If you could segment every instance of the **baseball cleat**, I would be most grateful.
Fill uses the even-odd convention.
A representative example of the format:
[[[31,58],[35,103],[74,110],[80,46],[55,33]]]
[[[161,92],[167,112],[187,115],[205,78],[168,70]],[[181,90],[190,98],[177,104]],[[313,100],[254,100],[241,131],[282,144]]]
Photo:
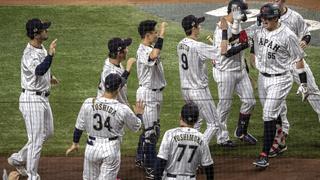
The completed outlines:
[[[154,169],[150,168],[145,168],[146,178],[147,179],[154,179]]]
[[[234,136],[240,140],[247,143],[251,145],[256,145],[257,141],[257,140],[254,136],[249,133],[245,134],[240,134],[238,130],[238,128],[236,128],[236,130],[234,132]]]
[[[259,157],[259,159],[257,159],[254,163],[253,161],[253,165],[256,165],[254,166],[260,169],[264,169],[268,167],[269,165],[268,158],[266,154],[265,153],[261,153]]]
[[[21,176],[28,176],[27,173],[27,171],[24,165],[20,165],[18,162],[13,159],[14,158],[9,157],[8,160],[8,164],[9,164],[14,167],[15,167],[18,172]]]
[[[220,144],[220,146],[228,148],[232,148],[237,146],[236,145],[235,142],[234,142],[230,140],[229,140],[227,141],[226,141]]]
[[[135,163],[136,167],[143,169],[144,169],[144,165],[142,160],[135,160]]]
[[[277,148],[270,151],[268,157],[272,158],[277,156],[281,154],[285,151],[287,150],[287,146],[285,145],[283,145],[279,144]]]

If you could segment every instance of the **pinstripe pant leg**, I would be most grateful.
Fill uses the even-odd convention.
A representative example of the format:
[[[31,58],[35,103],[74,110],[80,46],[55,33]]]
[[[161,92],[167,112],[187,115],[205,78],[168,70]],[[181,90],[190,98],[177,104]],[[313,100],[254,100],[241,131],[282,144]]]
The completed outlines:
[[[52,113],[51,107],[49,101],[47,101],[46,103],[45,110],[46,108],[45,115],[45,122],[44,126],[45,130],[45,140],[46,140],[53,136],[54,132],[53,116]]]
[[[27,162],[26,166],[28,175],[28,179],[33,180],[41,179],[40,178],[37,172],[38,171],[38,167],[43,141],[44,143],[44,120],[45,110],[42,97],[34,95],[25,95],[26,97],[26,101],[25,105],[24,112],[23,112],[26,124],[28,136],[28,139],[30,142],[28,146],[27,158]]]
[[[239,96],[242,103],[240,110],[240,113],[245,114],[250,114],[252,110],[253,110],[256,103],[254,95],[252,86],[248,75],[245,69],[244,70],[243,69],[239,78],[240,80],[236,85],[235,90],[238,95]]]
[[[84,161],[83,179],[86,180],[97,180],[99,177],[100,172],[100,168],[102,161],[100,157],[101,153],[100,154],[101,150],[95,143],[94,146],[88,145],[86,147]]]
[[[103,160],[101,166],[99,180],[115,180],[117,177],[118,172],[119,172],[121,160],[120,145],[120,141],[116,140],[115,141],[111,141],[103,147],[103,153],[104,155]]]
[[[217,83],[218,89],[219,101],[217,107],[217,111],[219,119],[219,121],[221,124],[222,130],[218,133],[217,140],[218,144],[220,144],[229,140],[229,133],[227,127],[227,121],[229,113],[231,109],[232,102],[232,98],[235,86],[236,80],[234,74],[234,72],[223,72],[216,69],[215,72],[215,79]]]

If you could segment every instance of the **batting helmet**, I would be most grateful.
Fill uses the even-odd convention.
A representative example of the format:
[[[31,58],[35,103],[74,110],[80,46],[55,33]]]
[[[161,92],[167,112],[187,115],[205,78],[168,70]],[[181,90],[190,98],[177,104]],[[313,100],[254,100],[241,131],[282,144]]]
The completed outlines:
[[[281,14],[281,12],[279,6],[276,5],[271,3],[268,3],[264,5],[260,8],[260,12],[259,17],[264,18],[280,18]]]
[[[242,21],[246,21],[247,19],[246,13],[247,14],[251,13],[248,11],[246,10],[248,10],[248,6],[246,2],[244,1],[246,0],[233,0],[229,1],[229,2],[228,6],[227,11],[229,15],[234,7],[238,7],[240,8],[243,15],[244,15],[242,19]]]

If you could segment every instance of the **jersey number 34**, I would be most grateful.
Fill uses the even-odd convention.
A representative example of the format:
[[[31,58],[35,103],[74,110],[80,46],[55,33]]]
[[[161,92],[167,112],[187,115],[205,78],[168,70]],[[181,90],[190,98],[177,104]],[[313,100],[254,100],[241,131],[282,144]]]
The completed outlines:
[[[104,122],[103,124],[102,119],[102,118],[100,114],[96,113],[96,115],[95,113],[93,117],[96,121],[97,119],[97,124],[93,125],[93,128],[98,131],[102,130],[103,127],[107,128],[109,132],[110,131],[111,132],[112,127],[110,125],[110,117],[108,116]]]

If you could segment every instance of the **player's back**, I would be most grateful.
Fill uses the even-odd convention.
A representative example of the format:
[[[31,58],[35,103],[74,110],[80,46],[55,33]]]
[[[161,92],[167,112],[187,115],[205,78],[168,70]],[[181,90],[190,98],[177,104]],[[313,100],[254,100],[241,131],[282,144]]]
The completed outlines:
[[[130,130],[136,131],[140,128],[141,122],[130,109],[127,105],[125,105],[114,99],[110,99],[103,97],[99,97],[97,98],[88,98],[84,103],[80,111],[77,121],[76,127],[80,129],[85,129],[88,134],[95,137],[106,138],[119,137],[123,136],[123,128],[125,124]]]
[[[124,70],[124,68],[122,64],[120,62],[119,66],[115,65],[111,63],[109,58],[107,58],[103,67],[103,70],[100,77],[100,82],[98,87],[97,96],[98,97],[102,96],[105,91],[104,82],[105,84],[105,79],[109,74],[113,73],[117,74],[121,76],[123,74]],[[121,103],[129,105],[129,104],[127,96],[127,84],[125,84],[120,90],[118,96],[117,95],[117,100]]]
[[[203,139],[203,134],[192,128],[182,127],[177,128],[173,129],[167,131],[165,137],[167,139],[163,139],[163,141],[167,141],[169,149],[166,169],[167,173],[178,175],[196,175],[196,171],[197,167],[201,164],[203,165],[207,165],[212,163],[212,159],[207,145]]]
[[[189,38],[183,38],[179,43],[177,47],[177,51],[179,63],[179,69],[181,88],[186,89],[195,89],[204,88],[208,86],[208,81],[207,68],[205,62],[206,58],[202,57],[201,56],[198,52],[198,50],[202,48],[206,48],[204,43],[199,42]]]

